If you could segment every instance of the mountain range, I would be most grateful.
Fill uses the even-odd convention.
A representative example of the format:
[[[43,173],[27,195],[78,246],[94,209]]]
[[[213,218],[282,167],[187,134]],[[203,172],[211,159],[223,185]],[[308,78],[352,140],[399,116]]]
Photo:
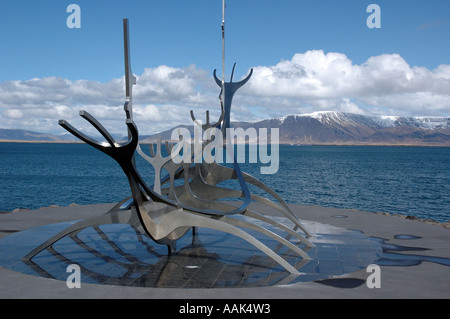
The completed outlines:
[[[60,135],[55,135],[46,133],[42,133],[25,130],[19,129],[0,129],[0,141],[3,142],[13,141],[34,142],[74,142],[78,140],[70,134]]]
[[[340,112],[317,112],[309,114],[290,115],[280,118],[267,119],[255,122],[232,122],[233,127],[240,127],[245,130],[251,127],[256,129],[267,128],[269,133],[271,128],[279,128],[279,138],[280,144],[329,145],[410,145],[433,146],[450,146],[450,118],[440,117],[410,117],[388,116],[371,116]],[[58,142],[77,141],[74,137],[68,135],[62,136],[19,130],[0,129],[0,140],[7,141],[31,141]],[[158,134],[141,136],[139,140],[143,143],[154,142],[160,134],[163,140],[170,140],[172,129]],[[193,125],[177,126],[184,127],[193,132]]]
[[[309,114],[290,115],[280,118],[276,118],[253,122],[232,122],[233,127],[240,127],[245,130],[253,126],[257,131],[261,128],[267,128],[269,133],[271,128],[279,128],[279,138],[280,144],[323,145],[410,145],[433,146],[450,146],[450,118],[434,117],[408,117],[386,116],[370,116],[340,112],[317,112]],[[170,140],[172,129],[158,134],[140,137],[142,142],[154,142],[159,134],[163,140]],[[188,128],[192,132],[192,126],[178,126]]]

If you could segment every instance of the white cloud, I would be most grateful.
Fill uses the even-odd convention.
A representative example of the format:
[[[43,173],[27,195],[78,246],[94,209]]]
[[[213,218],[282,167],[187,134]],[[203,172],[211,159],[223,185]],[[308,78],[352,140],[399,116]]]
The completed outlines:
[[[14,119],[19,119],[23,118],[23,112],[21,110],[15,109],[9,109],[4,112],[4,116],[7,118]]]
[[[322,51],[308,51],[303,54],[297,54],[290,60],[281,62],[274,66],[259,66],[254,68],[254,74],[252,79],[249,83],[247,90],[251,94],[263,96],[272,96],[296,98],[309,99],[317,99],[332,98],[352,90],[355,78],[359,72],[359,68],[352,65],[351,61],[344,55],[339,53],[329,53],[325,55]]]
[[[343,98],[341,102],[338,106],[338,110],[342,112],[345,112],[357,114],[364,114],[364,111],[349,99],[347,98]]]
[[[26,81],[12,81],[0,83],[0,114],[3,119],[2,127],[11,128],[20,128],[38,131],[64,133],[63,129],[57,125],[59,119],[71,120],[77,128],[88,134],[97,133],[89,124],[78,116],[79,110],[83,109],[89,112],[101,122],[110,124],[106,128],[116,134],[125,131],[123,105],[125,101],[125,83],[124,78],[114,79],[106,83],[84,80],[72,81],[58,77],[47,77],[42,79],[36,78]],[[190,120],[189,109],[197,110],[203,115],[206,105],[216,107],[219,111],[218,93],[210,90],[207,82],[212,80],[206,71],[198,69],[192,65],[186,68],[179,69],[166,66],[162,66],[152,69],[145,69],[142,75],[137,76],[137,85],[133,87],[133,111],[136,122],[140,122],[140,130],[145,134],[150,134],[180,124],[185,124]]]
[[[252,78],[236,95],[233,101],[232,119],[248,121],[297,113],[309,113],[322,110],[335,110],[362,114],[417,115],[422,116],[433,115],[450,116],[450,65],[441,65],[434,70],[410,65],[398,54],[385,54],[369,58],[364,64],[356,65],[345,54],[332,52],[325,53],[319,49],[295,55],[289,60],[284,60],[273,66],[255,66]],[[66,119],[88,134],[96,132],[89,124],[78,116],[79,109],[84,109],[91,113],[114,134],[125,132],[123,105],[125,99],[124,78],[113,79],[106,83],[84,80],[72,81],[56,76],[22,81],[11,81],[0,83],[0,106],[1,126],[7,128],[20,128],[45,132],[64,133],[63,129],[57,126],[58,119]],[[137,78],[137,85],[133,87],[133,106],[134,118],[142,134],[151,134],[181,124],[191,124],[189,110],[194,110],[196,118],[204,120],[207,108],[211,111],[211,120],[217,119],[220,110],[218,98],[219,89],[212,78],[211,72],[199,69],[194,64],[182,69],[162,65],[155,68],[147,68]]]
[[[208,79],[208,72],[198,69],[192,65],[186,68],[181,69],[163,65],[152,69],[147,68],[137,80],[138,84],[134,89],[134,99],[139,103],[179,103],[196,105],[209,101],[208,97],[204,95],[206,92],[198,90],[204,86]]]
[[[385,54],[369,58],[366,62],[360,65],[356,65],[344,54],[331,52],[326,54],[320,50],[315,50],[295,55],[291,60],[283,61],[274,66],[259,66],[254,68],[254,77],[242,91],[250,97],[246,100],[254,105],[258,103],[268,108],[276,108],[277,103],[280,99],[284,99],[288,109],[298,109],[305,112],[331,109],[354,111],[361,113],[363,104],[366,113],[381,109],[391,113],[432,115],[437,114],[450,116],[450,98],[449,94],[450,80],[450,65],[442,65],[434,70],[429,70],[423,67],[411,67],[399,54]],[[347,101],[352,101],[350,106]]]

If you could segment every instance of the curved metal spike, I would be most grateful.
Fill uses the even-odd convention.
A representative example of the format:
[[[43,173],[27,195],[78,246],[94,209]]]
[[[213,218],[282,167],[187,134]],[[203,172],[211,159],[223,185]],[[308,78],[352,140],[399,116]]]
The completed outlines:
[[[230,78],[230,82],[233,82],[233,78],[236,65],[236,63],[234,63],[232,70],[231,77]]]
[[[61,126],[73,135],[75,136],[89,145],[90,145],[98,149],[102,147],[102,145],[98,143],[99,142],[93,139],[81,132],[64,120],[59,120],[59,125]]]
[[[152,158],[155,158],[156,156],[154,149],[154,144],[150,144],[149,147],[149,149],[151,157]],[[143,154],[139,154],[142,156],[146,158],[146,159],[149,158],[150,158],[150,157],[147,157]],[[140,147],[136,150],[138,150],[138,154],[139,152]]]
[[[111,146],[115,145],[116,143],[114,139],[104,127],[88,112],[84,110],[79,111],[79,115],[85,119],[93,125],[102,135],[108,142]]]
[[[253,68],[252,68],[246,78],[238,82],[229,82],[224,84],[231,84],[234,86],[236,86],[236,90],[237,89],[241,87],[247,83],[251,77],[253,73]],[[222,88],[222,81],[218,78],[216,74],[217,70],[215,69],[213,72],[214,79],[218,86]],[[234,69],[233,67],[233,71],[234,73]]]
[[[210,128],[217,127],[221,125],[223,121],[225,114],[222,102],[221,105],[221,113],[219,118],[217,122],[212,124],[210,123],[209,110],[206,111],[206,124],[202,124],[202,129],[205,131]],[[193,110],[190,110],[190,114],[191,118],[195,124],[200,125],[200,122],[195,118]]]

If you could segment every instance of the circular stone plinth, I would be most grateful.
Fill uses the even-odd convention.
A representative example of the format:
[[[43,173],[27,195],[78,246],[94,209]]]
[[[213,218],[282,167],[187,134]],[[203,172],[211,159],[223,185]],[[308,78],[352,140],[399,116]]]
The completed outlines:
[[[23,261],[22,258],[40,244],[76,221],[71,221],[32,228],[9,235],[0,240],[0,266],[26,274],[66,281],[72,272],[68,272],[68,265],[77,264],[81,271],[81,283],[103,284],[142,287],[191,288],[212,288],[269,286],[321,280],[354,272],[364,268],[378,260],[382,254],[382,248],[380,242],[369,237],[358,231],[349,230],[315,222],[301,221],[312,235],[309,239],[315,246],[306,251],[312,260],[306,261],[276,241],[256,232],[247,231],[284,258],[300,272],[300,276],[292,276],[282,267],[246,241],[232,235],[214,230],[201,228],[194,234],[189,232],[177,242],[177,251],[168,256],[167,246],[159,245],[127,224],[108,224],[85,228],[81,231],[64,237],[28,261]],[[273,217],[277,221],[291,227],[287,218]],[[279,230],[266,227],[281,235]],[[300,248],[305,248],[303,244],[298,243]]]

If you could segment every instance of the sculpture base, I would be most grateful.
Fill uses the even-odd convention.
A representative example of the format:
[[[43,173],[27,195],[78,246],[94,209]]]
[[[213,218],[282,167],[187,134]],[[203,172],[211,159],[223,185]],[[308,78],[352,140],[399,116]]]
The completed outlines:
[[[157,244],[127,224],[112,224],[89,227],[75,234],[68,235],[37,255],[28,262],[23,262],[22,258],[42,242],[76,221],[71,221],[36,227],[9,235],[0,240],[0,266],[19,272],[35,276],[66,281],[71,274],[66,268],[73,263],[81,267],[81,283],[138,287],[195,288],[260,287],[321,280],[354,272],[365,268],[379,259],[382,253],[381,244],[376,240],[365,236],[362,232],[349,230],[315,222],[302,221],[304,226],[314,235],[309,240],[316,245],[307,251],[312,260],[306,261],[277,242],[255,232],[251,234],[279,254],[300,271],[301,275],[293,276],[267,256],[243,240],[232,235],[213,230],[200,228],[195,234],[189,232],[177,242],[177,251],[168,256],[166,246]],[[289,226],[291,222],[285,217],[271,217]]]

